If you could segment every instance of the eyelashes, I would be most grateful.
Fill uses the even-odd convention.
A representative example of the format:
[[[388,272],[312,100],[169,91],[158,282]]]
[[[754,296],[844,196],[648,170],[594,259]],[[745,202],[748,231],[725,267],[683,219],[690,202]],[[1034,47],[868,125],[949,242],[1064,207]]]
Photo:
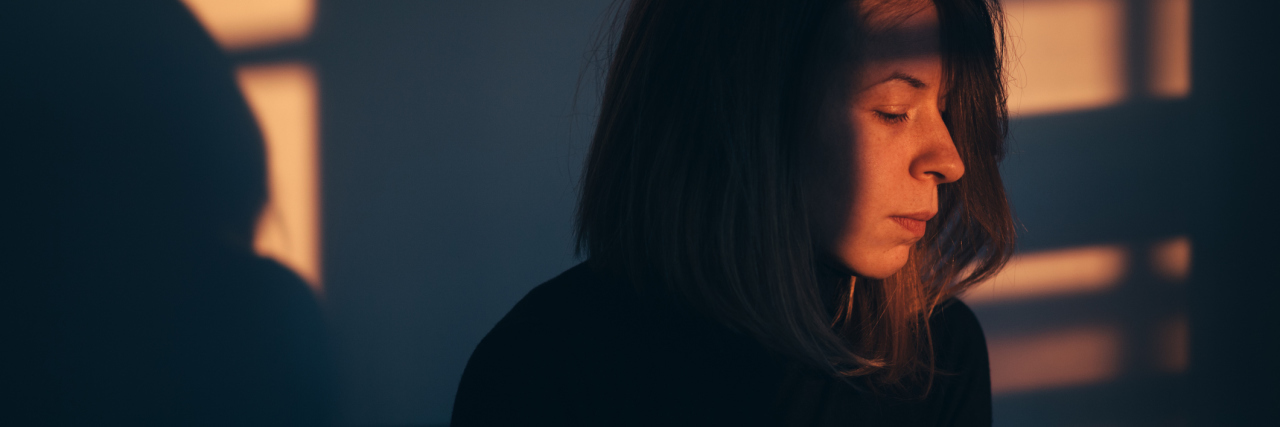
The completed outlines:
[[[882,121],[889,124],[895,124],[902,123],[908,120],[908,114],[904,113],[898,114],[889,113],[881,111],[874,111],[875,115]]]
[[[877,110],[873,110],[876,117],[881,121],[887,124],[897,124],[907,122],[910,118],[907,112],[896,114]],[[951,122],[951,115],[946,111],[939,111],[940,115],[944,123],[950,126]]]

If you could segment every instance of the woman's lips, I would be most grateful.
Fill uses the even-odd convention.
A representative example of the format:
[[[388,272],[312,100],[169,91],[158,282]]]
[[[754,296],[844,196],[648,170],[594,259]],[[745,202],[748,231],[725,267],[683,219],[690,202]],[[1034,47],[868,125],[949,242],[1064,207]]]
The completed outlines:
[[[935,212],[919,212],[917,213],[893,216],[891,218],[905,229],[913,234],[917,238],[922,238],[926,230],[926,222],[936,214]]]
[[[924,236],[926,228],[926,221],[897,216],[891,218],[905,229],[913,234],[916,238],[920,238]]]

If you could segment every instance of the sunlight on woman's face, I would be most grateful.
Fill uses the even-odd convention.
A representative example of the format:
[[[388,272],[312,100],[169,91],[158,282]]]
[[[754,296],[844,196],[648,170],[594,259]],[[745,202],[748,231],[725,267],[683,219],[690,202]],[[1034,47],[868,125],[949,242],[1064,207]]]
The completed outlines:
[[[938,211],[938,185],[958,180],[965,171],[942,117],[946,88],[942,87],[942,67],[936,10],[930,4],[921,11],[870,38],[858,67],[838,83],[842,95],[826,102],[824,123],[818,151],[811,153],[810,187],[814,198],[814,226],[816,245],[834,260],[861,276],[885,278],[902,268],[907,261],[912,247],[924,234],[926,221]]]

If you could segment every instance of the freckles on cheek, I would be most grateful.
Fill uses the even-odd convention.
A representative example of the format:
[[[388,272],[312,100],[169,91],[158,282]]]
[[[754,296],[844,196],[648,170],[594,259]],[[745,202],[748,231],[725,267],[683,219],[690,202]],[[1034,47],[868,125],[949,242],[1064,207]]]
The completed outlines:
[[[913,192],[913,179],[911,175],[911,168],[913,144],[898,126],[889,126],[870,120],[863,120],[855,123],[856,144],[854,161],[857,165],[860,197],[870,204],[869,208],[884,209],[891,209],[896,199],[906,196]]]
[[[854,166],[854,172],[849,177],[852,187],[851,196],[856,202],[856,209],[863,213],[874,211],[877,205],[881,204],[880,195],[888,183],[886,179],[891,172],[892,167],[886,160],[881,142],[877,140],[876,135],[871,135],[864,131],[858,133],[858,141],[853,150],[851,161]]]
[[[910,157],[907,151],[908,144],[876,130],[876,125],[872,122],[855,131],[858,140],[852,158],[857,173],[849,177],[851,185],[849,217],[845,219],[850,235],[846,236],[845,251],[857,250],[871,253],[899,255],[903,248],[911,246],[911,241],[903,239],[900,225],[891,220],[891,216],[903,212],[905,208],[919,205],[913,197],[919,190],[913,186],[910,170]]]

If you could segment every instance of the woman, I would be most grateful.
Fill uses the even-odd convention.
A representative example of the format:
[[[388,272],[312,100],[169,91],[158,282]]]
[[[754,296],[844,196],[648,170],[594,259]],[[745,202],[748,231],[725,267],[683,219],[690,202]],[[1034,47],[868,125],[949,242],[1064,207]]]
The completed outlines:
[[[1000,14],[995,0],[705,0],[633,0],[609,72],[599,122],[585,169],[578,218],[579,245],[591,258],[530,292],[481,342],[468,363],[455,401],[453,425],[990,425],[990,391],[985,344],[975,316],[954,296],[1000,269],[1012,250],[1013,229],[997,167],[1002,153],[1006,118],[1000,71]]]

